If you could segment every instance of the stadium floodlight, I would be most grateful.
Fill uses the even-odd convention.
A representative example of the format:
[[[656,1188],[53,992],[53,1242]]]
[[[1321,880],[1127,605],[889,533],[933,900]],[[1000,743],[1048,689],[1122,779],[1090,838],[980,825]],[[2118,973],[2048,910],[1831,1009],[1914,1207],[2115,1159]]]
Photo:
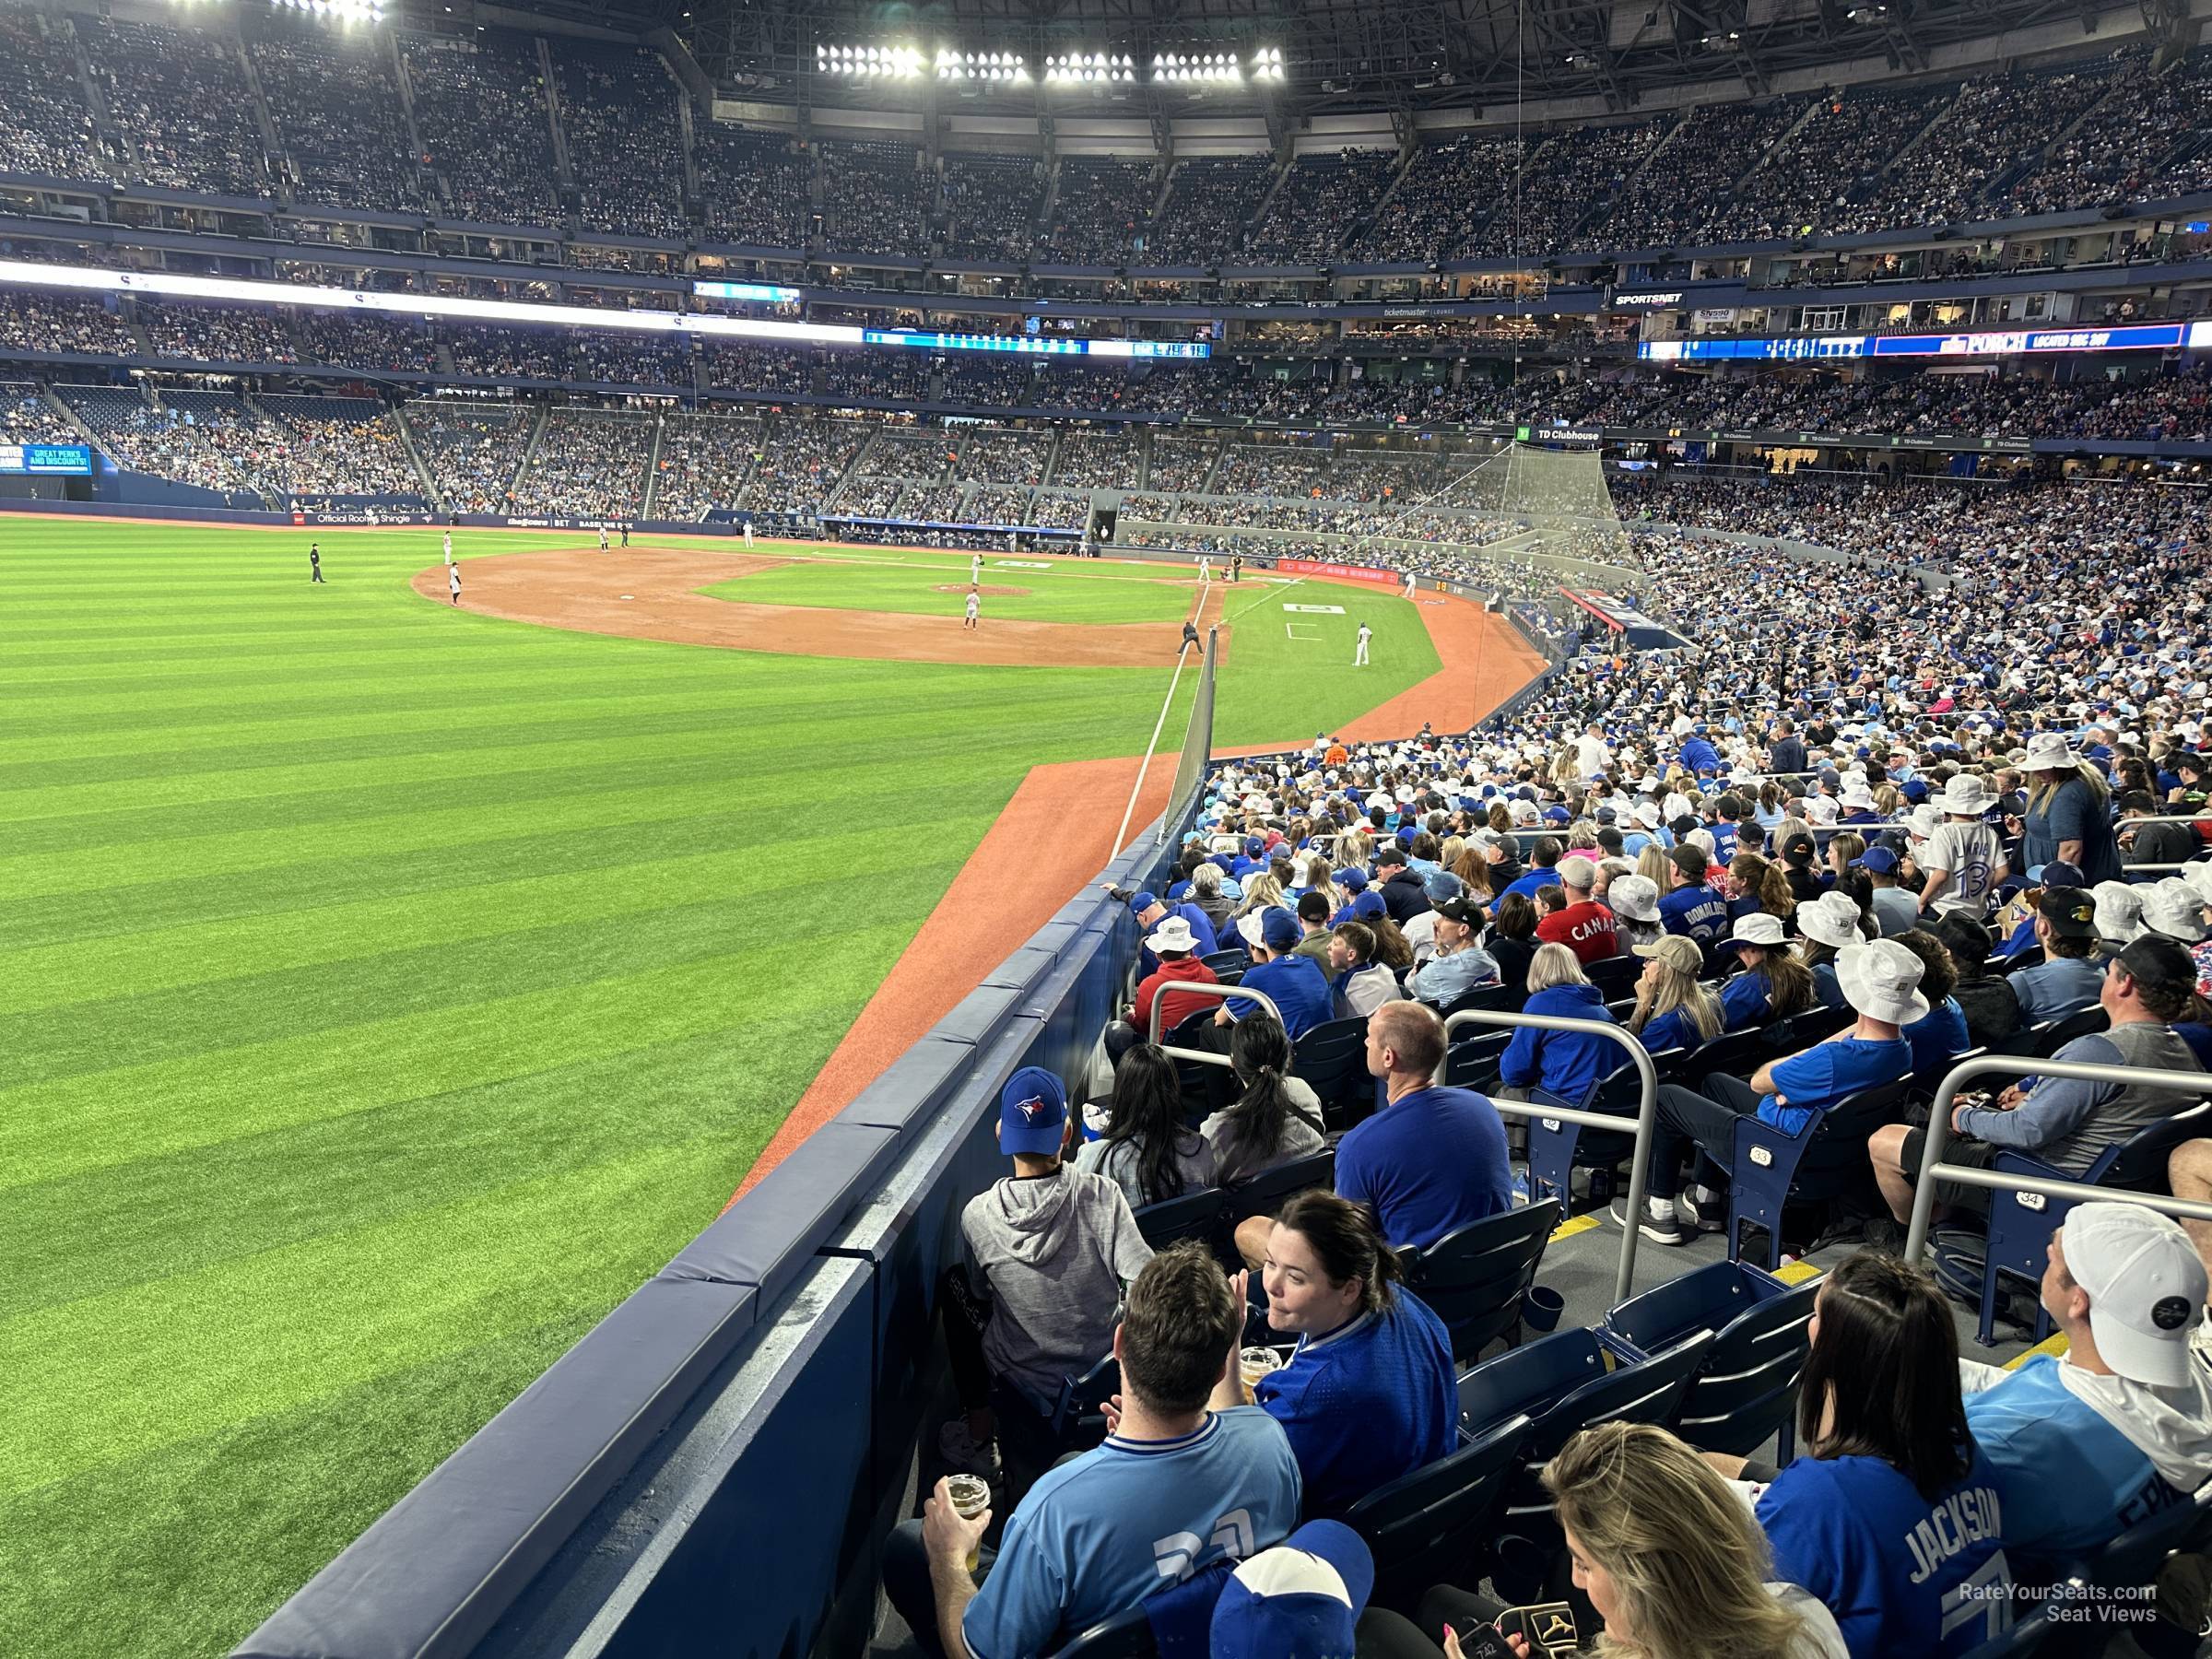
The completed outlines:
[[[1250,60],[1249,70],[1253,80],[1280,82],[1285,78],[1282,54],[1279,48],[1270,47],[1256,50]]]

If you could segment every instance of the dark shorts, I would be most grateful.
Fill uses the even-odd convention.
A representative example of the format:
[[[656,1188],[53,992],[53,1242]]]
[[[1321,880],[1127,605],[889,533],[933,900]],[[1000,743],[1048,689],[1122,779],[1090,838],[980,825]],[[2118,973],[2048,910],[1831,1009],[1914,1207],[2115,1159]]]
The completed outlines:
[[[1943,1161],[1979,1170],[1990,1168],[2001,1148],[1969,1135],[1952,1135],[1943,1147]],[[1940,1183],[1936,1194],[1939,1204],[1986,1213],[1990,1196],[1989,1190],[1947,1182]],[[1915,1184],[1924,1153],[1926,1135],[1925,1127],[1910,1128],[1900,1147],[1900,1167]]]

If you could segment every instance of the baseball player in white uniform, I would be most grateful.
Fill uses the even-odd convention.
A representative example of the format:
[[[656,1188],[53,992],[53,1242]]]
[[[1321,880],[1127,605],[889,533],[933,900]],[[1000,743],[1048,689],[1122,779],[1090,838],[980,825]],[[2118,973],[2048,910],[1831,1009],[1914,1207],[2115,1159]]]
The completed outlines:
[[[1404,597],[1412,601],[1416,596],[1416,584],[1415,578],[1412,572],[1408,571],[1405,575],[1405,582]]]
[[[748,519],[743,523],[743,543],[746,548],[749,550],[754,546],[753,528],[751,523]]]
[[[980,582],[982,562],[980,550],[971,554],[971,585]]]
[[[964,629],[977,629],[980,625],[980,596],[972,583],[971,593],[966,596],[963,626]]]
[[[442,535],[443,561],[449,568],[453,562],[452,532],[448,530]]]
[[[598,550],[605,551],[609,550],[609,537],[607,529],[603,525],[598,532]]]
[[[449,585],[452,602],[456,607],[462,590],[462,585],[457,565],[448,565]]]
[[[1372,630],[1362,621],[1358,627],[1355,665],[1360,666],[1369,665],[1369,648]]]
[[[1210,582],[1211,576],[1210,558],[1202,555],[1199,566],[1199,573],[1202,583]]]

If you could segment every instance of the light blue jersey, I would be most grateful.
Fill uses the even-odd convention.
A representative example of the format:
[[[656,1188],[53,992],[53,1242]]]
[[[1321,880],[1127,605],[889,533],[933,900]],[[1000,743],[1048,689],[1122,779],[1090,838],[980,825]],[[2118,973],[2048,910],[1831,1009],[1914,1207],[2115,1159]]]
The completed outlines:
[[[1033,1486],[1008,1523],[997,1559],[962,1618],[962,1634],[974,1659],[1029,1659],[1053,1651],[1065,1637],[1135,1606],[1154,1590],[1225,1556],[1244,1559],[1284,1539],[1299,1523],[1301,1490],[1299,1468],[1283,1428],[1265,1412],[1250,1406],[1210,1415],[1199,1429],[1173,1441],[1139,1441],[1111,1436],[1095,1451],[1051,1470]]]

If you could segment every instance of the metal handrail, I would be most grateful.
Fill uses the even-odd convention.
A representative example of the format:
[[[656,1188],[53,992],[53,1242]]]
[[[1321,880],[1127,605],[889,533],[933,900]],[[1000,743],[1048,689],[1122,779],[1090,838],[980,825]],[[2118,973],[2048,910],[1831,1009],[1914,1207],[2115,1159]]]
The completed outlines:
[[[1989,1054],[1962,1060],[1946,1075],[1936,1090],[1926,1130],[1905,1251],[1908,1263],[1917,1261],[1930,1230],[1938,1182],[1945,1182],[1994,1191],[2019,1191],[2079,1201],[2107,1201],[2136,1204],[2174,1217],[2212,1221],[2212,1204],[2047,1178],[1991,1171],[1941,1162],[1941,1152],[1952,1134],[1950,1118],[1960,1084],[1972,1077],[1994,1074],[2144,1085],[2194,1094],[2212,1094],[2212,1074],[2181,1072],[2110,1064],[2040,1059],[2033,1056]]]
[[[1194,994],[1224,1001],[1232,996],[1244,996],[1257,1003],[1284,1028],[1288,1042],[1288,1029],[1277,1005],[1263,992],[1202,982],[1175,981],[1165,986],[1156,994],[1150,1010],[1148,1041],[1171,1057],[1229,1067],[1232,1064],[1228,1054],[1169,1046],[1160,1043],[1164,1000],[1168,994]]]
[[[1656,1111],[1658,1080],[1652,1056],[1636,1035],[1614,1022],[1505,1011],[1464,1010],[1445,1019],[1446,1053],[1431,1081],[1439,1086],[1444,1082],[1452,1032],[1466,1024],[1500,1028],[1524,1028],[1603,1036],[1626,1049],[1639,1072],[1641,1096],[1633,1131],[1634,1139],[1627,1212],[1613,1300],[1617,1306],[1631,1293],[1633,1267],[1648,1186],[1647,1158]],[[1584,1127],[1619,1133],[1624,1122],[1618,1115],[1492,1098],[1492,1103],[1502,1115],[1574,1123]]]

